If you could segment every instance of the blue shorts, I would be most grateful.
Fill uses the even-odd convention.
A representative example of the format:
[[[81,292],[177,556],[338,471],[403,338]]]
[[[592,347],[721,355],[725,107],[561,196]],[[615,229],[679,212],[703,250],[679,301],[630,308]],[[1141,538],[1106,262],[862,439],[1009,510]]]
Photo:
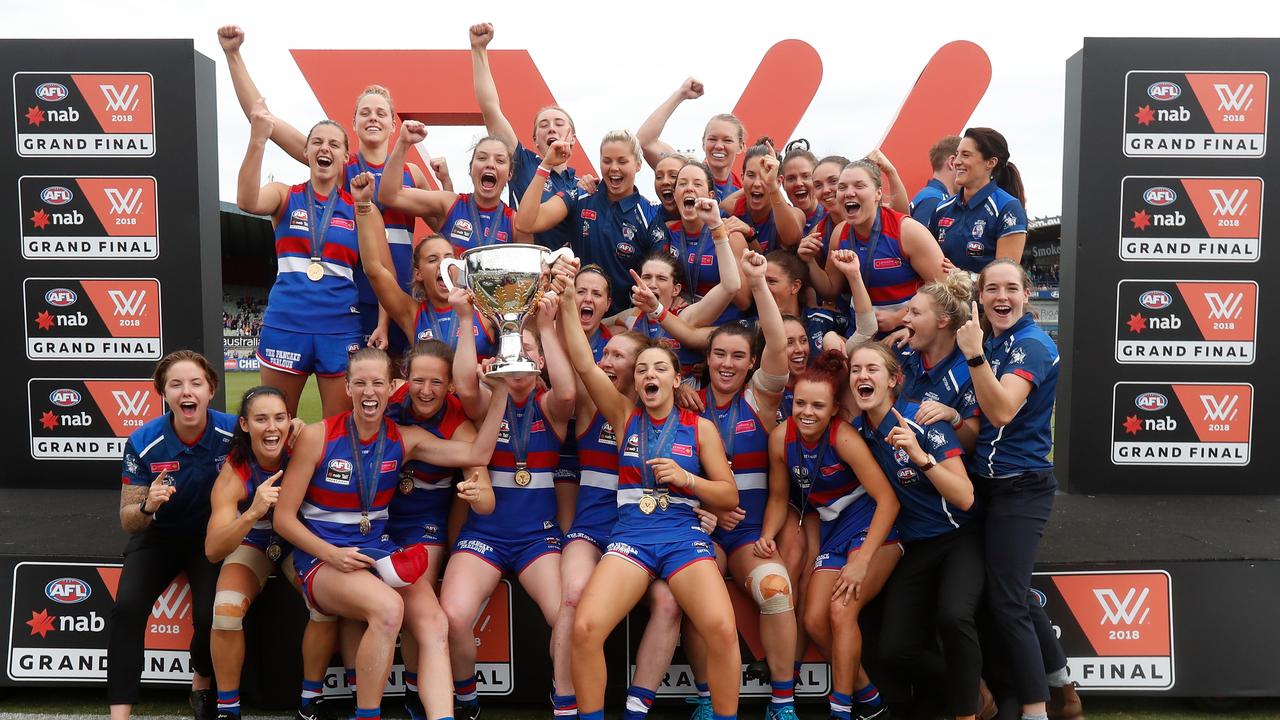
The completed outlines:
[[[611,534],[612,527],[607,528],[588,525],[580,525],[575,522],[565,537],[565,544],[575,541],[585,541],[590,543],[603,553],[607,550],[608,540]]]
[[[332,614],[320,607],[314,597],[312,584],[319,569],[326,563],[298,548],[294,548],[291,558],[298,576],[305,601],[310,609],[320,613],[328,615]],[[366,547],[359,548],[361,552],[376,560],[381,558],[399,549],[398,545],[385,536],[371,541]]]
[[[711,536],[715,543],[721,547],[727,556],[731,555],[737,550],[745,546],[752,544],[761,537],[762,525],[744,521],[731,530],[724,530],[717,528],[712,532]]]
[[[847,563],[849,553],[861,548],[868,534],[864,531],[832,543],[824,543],[814,562],[814,571],[840,571]],[[890,531],[881,547],[901,546],[896,527]]]
[[[397,323],[388,321],[388,345],[386,349],[396,366],[409,346],[408,340]],[[367,345],[369,337],[377,327],[378,317],[378,303],[360,303],[361,332],[361,346]]]
[[[498,540],[475,534],[469,534],[464,528],[453,548],[453,553],[468,553],[481,558],[502,572],[508,572],[518,575],[533,562],[544,555],[561,553],[563,541],[557,529],[554,534],[520,541]]]
[[[387,533],[396,545],[403,547],[419,543],[434,546],[444,546],[446,539],[448,515],[447,509],[444,513],[415,517],[407,520],[402,518],[398,521],[393,515],[388,521],[386,528]]]
[[[264,367],[292,374],[303,375],[314,373],[319,376],[330,377],[342,376],[346,372],[349,355],[362,347],[362,339],[359,333],[343,334],[319,334],[301,333],[264,326],[261,330],[256,357]]]
[[[715,554],[712,542],[704,539],[663,542],[629,542],[615,541],[608,544],[605,554],[620,557],[633,563],[655,577],[666,580],[693,563],[704,560],[715,561]]]

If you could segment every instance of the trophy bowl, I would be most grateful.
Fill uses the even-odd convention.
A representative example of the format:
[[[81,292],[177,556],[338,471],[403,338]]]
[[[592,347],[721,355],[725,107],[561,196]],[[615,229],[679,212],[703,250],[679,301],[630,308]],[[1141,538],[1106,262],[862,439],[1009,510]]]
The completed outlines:
[[[507,243],[473,248],[464,252],[459,259],[448,258],[443,261],[441,271],[447,287],[452,291],[454,286],[451,270],[458,268],[458,285],[470,290],[475,310],[496,327],[499,335],[496,358],[486,376],[494,377],[535,375],[539,373],[538,365],[523,354],[521,331],[525,318],[550,286],[549,267],[560,257],[573,258],[573,252],[567,247],[554,251],[538,245],[518,243]]]

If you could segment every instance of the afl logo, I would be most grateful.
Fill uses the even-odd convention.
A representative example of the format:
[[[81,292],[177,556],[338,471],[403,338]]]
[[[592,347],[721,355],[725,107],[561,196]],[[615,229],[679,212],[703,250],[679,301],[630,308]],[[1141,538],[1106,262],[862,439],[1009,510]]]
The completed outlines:
[[[44,204],[57,206],[66,204],[73,199],[73,194],[68,188],[60,186],[53,186],[45,188],[39,196]]]
[[[55,405],[61,407],[71,407],[77,405],[81,401],[82,397],[78,391],[68,388],[54,390],[49,397],[50,401]]]
[[[59,83],[49,82],[38,86],[35,91],[35,95],[41,100],[49,102],[57,102],[66,98],[69,94],[67,87]]]
[[[45,300],[49,305],[57,307],[64,307],[72,305],[77,301],[78,297],[74,291],[64,288],[54,288],[46,292],[45,296]]]
[[[1148,205],[1160,207],[1169,205],[1176,201],[1178,196],[1175,191],[1167,187],[1160,186],[1147,189],[1143,195],[1143,199]]]
[[[1155,392],[1149,392],[1141,395],[1136,398],[1135,403],[1138,408],[1142,410],[1151,412],[1164,409],[1168,404],[1168,399],[1162,394]]]
[[[350,473],[353,468],[352,462],[339,458],[330,461],[329,468],[332,471],[340,473]]]
[[[1161,290],[1149,290],[1142,293],[1139,297],[1140,304],[1147,309],[1158,310],[1168,307],[1172,302],[1172,298],[1169,293]]]
[[[1150,98],[1159,101],[1171,101],[1177,99],[1182,93],[1180,86],[1175,83],[1167,81],[1162,81],[1151,84],[1146,91]]]
[[[45,587],[44,592],[49,599],[60,604],[77,604],[89,598],[92,593],[91,586],[86,582],[77,578],[64,577],[50,581]]]

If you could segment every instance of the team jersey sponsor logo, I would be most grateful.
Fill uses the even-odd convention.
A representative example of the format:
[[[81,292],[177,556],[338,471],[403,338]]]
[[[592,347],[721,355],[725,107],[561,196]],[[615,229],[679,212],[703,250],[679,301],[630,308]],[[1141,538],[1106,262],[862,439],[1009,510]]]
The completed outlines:
[[[159,360],[162,345],[160,284],[156,279],[82,278],[27,278],[24,282],[24,305],[27,357],[33,360]],[[81,294],[88,302],[77,302]]]
[[[345,459],[340,458],[336,458],[329,461],[326,467],[325,480],[333,484],[342,485],[348,485],[352,476],[353,466],[351,462]]]
[[[1264,183],[1260,177],[1152,177],[1130,176],[1122,179],[1120,241],[1119,254],[1122,260],[1186,262],[1219,261],[1253,262],[1259,258],[1261,235]]]
[[[1124,154],[1131,157],[1157,156],[1164,157],[1262,157],[1266,151],[1266,130],[1268,109],[1269,77],[1266,72],[1216,72],[1130,71],[1126,76],[1124,123]]]
[[[986,227],[986,223],[985,219],[978,218],[974,223],[971,229],[971,236],[975,238],[980,238],[984,235]]]
[[[1242,365],[1253,364],[1256,355],[1258,301],[1258,284],[1252,281],[1170,280],[1121,280],[1117,287],[1117,305],[1115,359],[1121,364],[1187,364]]]
[[[20,237],[23,257],[27,259],[73,260],[100,259],[154,259],[158,256],[156,180],[152,177],[47,176],[23,176],[18,182]]]
[[[693,453],[693,448],[691,445],[675,443],[672,447],[671,451],[673,455],[679,455],[683,457],[692,457]]]
[[[966,252],[971,256],[981,256],[985,251],[985,245],[982,241],[976,240],[971,240],[966,243]]]
[[[1168,690],[1174,686],[1175,674],[1171,577],[1160,569],[1052,573],[1038,573],[1032,578],[1033,590],[1053,625],[1067,658],[1069,675],[1083,690]]]
[[[465,242],[470,239],[474,231],[471,222],[465,219],[457,219],[454,223],[450,231],[450,237],[456,240]]]
[[[623,454],[630,457],[639,457],[639,445],[638,434],[631,434],[626,439]]]
[[[398,461],[393,459],[394,460],[383,460],[380,467],[380,473],[396,472],[398,468]]]
[[[954,224],[955,220],[954,218],[947,216],[949,217],[943,217],[939,219],[938,224],[940,228],[946,228],[950,227]]]
[[[149,73],[82,73],[18,72],[13,75],[15,122],[18,155],[30,157],[148,157],[155,155],[153,79]]]
[[[616,435],[610,423],[606,422],[602,424],[598,437],[598,441],[601,443],[611,445],[616,445]]]
[[[580,214],[581,218],[585,220],[596,220],[598,216],[594,210],[588,209],[583,209]]]
[[[756,423],[754,419],[745,419],[747,420],[738,421],[733,432],[736,434],[752,432],[756,431]]]
[[[896,470],[896,475],[900,483],[905,486],[915,483],[918,479],[918,472],[912,467],[903,467]]]
[[[1249,384],[1121,382],[1114,385],[1111,460],[1116,465],[1149,465],[1153,463],[1186,466],[1244,466],[1250,463],[1253,386]]]
[[[176,472],[180,470],[180,461],[163,461],[161,462],[154,462],[149,464],[149,469],[151,473],[155,474]]]
[[[353,231],[355,230],[355,224],[354,220],[345,218],[333,217],[330,221],[330,227],[334,227],[346,230]]]
[[[38,460],[115,460],[123,454],[128,436],[146,422],[162,414],[164,405],[149,379],[103,379],[87,380],[36,378],[28,381],[28,402],[31,455]],[[138,459],[126,456],[126,465],[132,474],[138,471]]]
[[[306,209],[299,208],[292,211],[290,215],[289,229],[305,232],[309,232],[309,217]]]
[[[940,448],[946,443],[946,438],[941,431],[931,428],[926,432],[926,439],[934,450]]]
[[[902,261],[898,258],[875,258],[872,264],[874,269],[879,270],[892,269],[902,267]]]

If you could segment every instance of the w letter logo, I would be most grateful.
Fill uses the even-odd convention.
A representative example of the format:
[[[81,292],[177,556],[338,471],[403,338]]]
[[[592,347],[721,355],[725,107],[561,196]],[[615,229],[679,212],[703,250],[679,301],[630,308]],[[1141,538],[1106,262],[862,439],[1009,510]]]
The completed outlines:
[[[1210,188],[1209,193],[1215,206],[1214,215],[1240,216],[1248,207],[1246,200],[1249,192],[1247,188],[1239,188],[1232,190],[1229,196],[1224,190],[1217,188]]]
[[[146,290],[137,290],[131,291],[126,295],[123,290],[113,289],[107,292],[114,306],[114,315],[129,316],[135,316],[145,311]]]
[[[98,85],[105,98],[108,110],[114,112],[125,112],[137,110],[139,104],[138,97],[139,84],[132,84],[121,87],[109,84]]]
[[[1225,297],[1216,292],[1205,292],[1205,299],[1209,306],[1209,317],[1216,320],[1233,320],[1241,317],[1243,310],[1244,293],[1227,293]]]
[[[1253,103],[1252,94],[1254,87],[1253,83],[1236,85],[1234,89],[1225,84],[1215,83],[1213,87],[1219,98],[1218,110],[1235,111],[1246,111],[1252,108]]]
[[[117,416],[142,417],[149,413],[151,406],[147,403],[148,393],[145,389],[132,393],[121,390],[113,390],[112,395],[118,406]]]
[[[1138,589],[1131,587],[1122,600],[1113,589],[1094,589],[1093,592],[1103,611],[1103,617],[1099,624],[1127,625],[1144,624],[1151,609],[1145,607],[1146,600],[1150,592],[1150,588],[1143,588],[1139,594]]]
[[[129,188],[122,192],[120,189],[108,187],[104,191],[111,205],[111,214],[116,215],[135,215],[142,209],[142,199],[143,191],[141,187]]]
[[[1206,421],[1233,421],[1238,413],[1237,406],[1240,396],[1235,394],[1220,396],[1206,394],[1199,397],[1204,407]]]

